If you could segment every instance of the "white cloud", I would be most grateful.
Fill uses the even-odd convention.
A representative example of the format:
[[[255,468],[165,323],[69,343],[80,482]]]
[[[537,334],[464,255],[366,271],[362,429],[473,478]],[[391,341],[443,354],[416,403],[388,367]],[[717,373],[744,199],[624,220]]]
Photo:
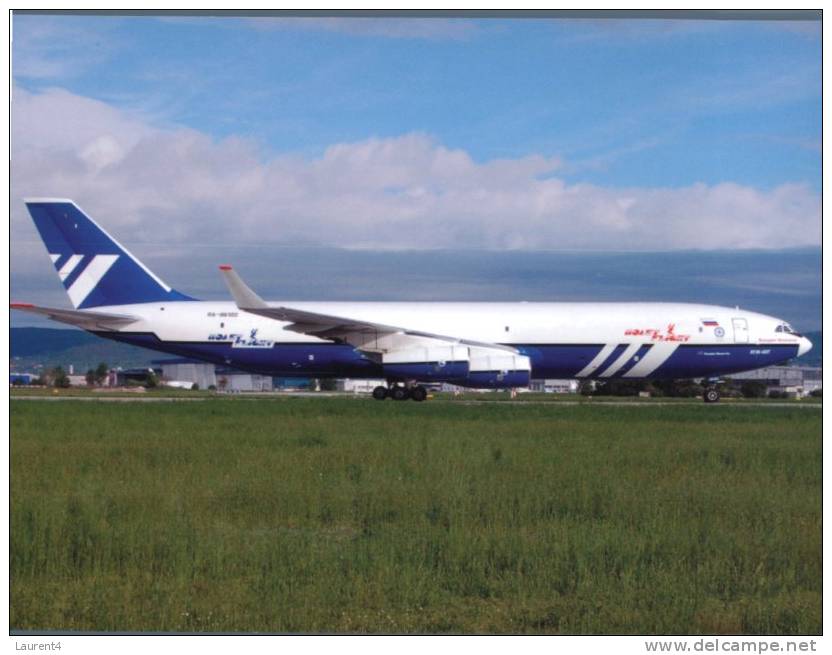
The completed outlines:
[[[15,84],[12,91],[12,134],[13,150],[21,152],[31,149],[55,152],[73,152],[77,154],[99,139],[110,138],[126,150],[132,148],[141,140],[157,132],[144,116],[130,114],[103,102],[74,94],[59,88],[51,88],[38,93],[32,93]]]
[[[125,242],[179,244],[184,248],[201,243],[297,243],[389,249],[422,248],[604,249],[771,248],[820,244],[820,198],[804,184],[785,184],[767,191],[731,183],[670,188],[607,188],[586,184],[569,184],[557,177],[562,161],[534,154],[520,158],[477,162],[465,151],[447,147],[426,135],[417,133],[333,145],[316,158],[288,154],[268,155],[254,142],[234,137],[218,141],[192,129],[155,126],[143,116],[128,114],[106,104],[57,89],[35,94],[15,87],[12,111],[12,246],[34,236],[20,198],[29,195],[70,196]]]

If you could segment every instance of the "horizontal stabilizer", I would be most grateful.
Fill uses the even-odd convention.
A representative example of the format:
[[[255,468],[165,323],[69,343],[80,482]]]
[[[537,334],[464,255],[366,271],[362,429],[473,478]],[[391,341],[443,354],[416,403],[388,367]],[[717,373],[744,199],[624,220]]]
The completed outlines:
[[[114,330],[135,322],[140,319],[128,315],[79,310],[73,310],[43,307],[25,303],[11,303],[9,308],[36,314],[43,315],[53,320],[90,330]]]

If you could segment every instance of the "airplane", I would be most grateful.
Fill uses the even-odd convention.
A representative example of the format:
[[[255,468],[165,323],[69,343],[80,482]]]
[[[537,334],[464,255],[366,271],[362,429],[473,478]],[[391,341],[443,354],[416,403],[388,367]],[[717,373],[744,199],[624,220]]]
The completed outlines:
[[[686,303],[490,302],[266,302],[250,288],[230,265],[219,266],[233,301],[200,301],[170,287],[122,246],[70,199],[26,198],[25,203],[74,309],[44,307],[26,303],[11,303],[13,309],[43,315],[103,337],[157,351],[266,375],[290,377],[386,379],[387,385],[374,388],[373,398],[424,401],[428,394],[423,384],[444,382],[468,388],[509,389],[527,387],[533,377],[587,380],[702,379],[709,381],[703,397],[706,402],[719,401],[718,377],[777,364],[807,353],[813,345],[782,319],[736,308]]]

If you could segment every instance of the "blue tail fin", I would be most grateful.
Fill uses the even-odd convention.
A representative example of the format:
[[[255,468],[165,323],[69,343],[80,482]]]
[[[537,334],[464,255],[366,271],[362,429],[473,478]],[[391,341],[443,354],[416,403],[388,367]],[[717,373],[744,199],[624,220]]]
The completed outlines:
[[[71,199],[26,199],[25,203],[46,246],[58,274],[75,309],[83,309],[102,306],[153,302],[194,300],[172,289],[148,269],[84,213]]]

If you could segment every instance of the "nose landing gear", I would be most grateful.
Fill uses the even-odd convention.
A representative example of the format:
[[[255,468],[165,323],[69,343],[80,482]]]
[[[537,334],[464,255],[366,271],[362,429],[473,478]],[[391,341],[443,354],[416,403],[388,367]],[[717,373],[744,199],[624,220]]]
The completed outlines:
[[[379,386],[375,388],[372,393],[373,398],[377,400],[384,400],[389,397],[395,400],[405,400],[409,398],[417,402],[421,402],[427,399],[427,391],[423,386],[416,384],[391,383],[389,387]]]
[[[704,387],[703,398],[705,403],[717,403],[720,399],[721,396],[719,386],[723,382],[718,378],[706,378],[701,380],[701,383]]]

